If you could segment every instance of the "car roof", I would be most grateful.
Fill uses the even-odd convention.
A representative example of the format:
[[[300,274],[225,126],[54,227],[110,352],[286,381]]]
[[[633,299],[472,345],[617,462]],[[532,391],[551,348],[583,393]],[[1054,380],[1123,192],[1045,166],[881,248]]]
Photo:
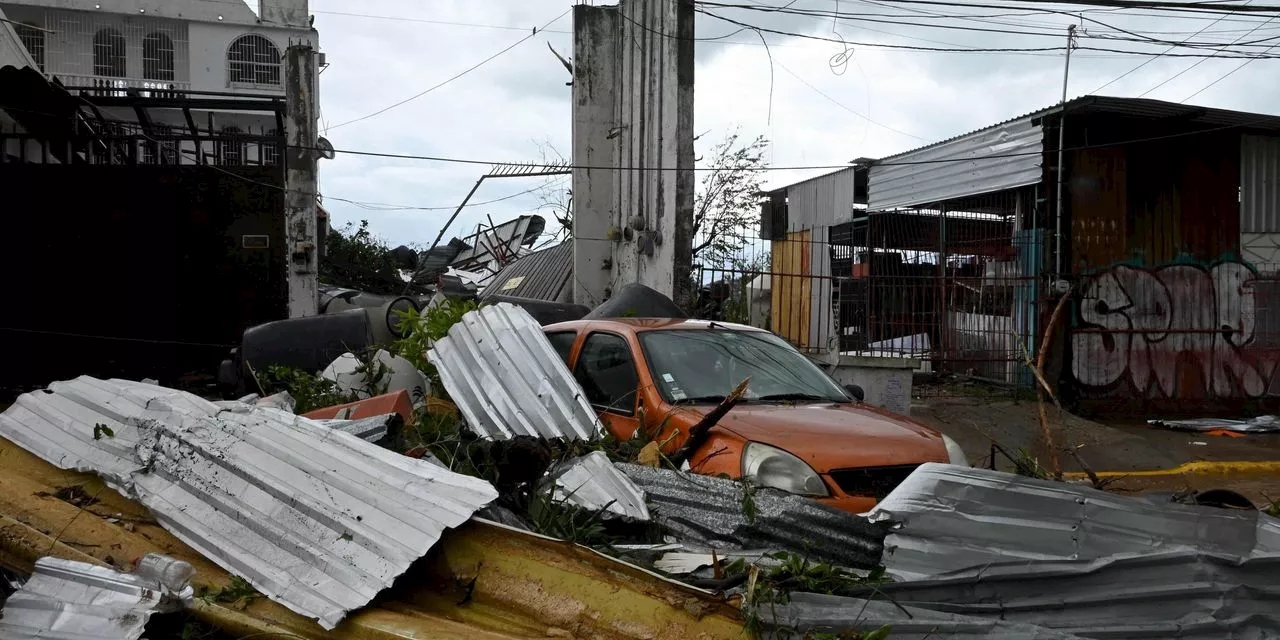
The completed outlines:
[[[656,330],[704,330],[710,328],[712,324],[734,330],[757,332],[764,332],[764,330],[746,325],[717,321],[694,319],[664,318],[609,318],[603,319],[569,321],[546,326],[542,329],[546,332],[576,330],[589,326],[600,328],[609,327],[636,332],[642,332]]]

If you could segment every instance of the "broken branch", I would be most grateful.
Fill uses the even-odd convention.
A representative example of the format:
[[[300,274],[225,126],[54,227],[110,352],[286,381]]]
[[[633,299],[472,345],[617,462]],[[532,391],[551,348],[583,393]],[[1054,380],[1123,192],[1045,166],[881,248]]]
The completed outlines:
[[[687,461],[691,455],[707,441],[710,429],[716,425],[730,410],[744,399],[751,378],[747,378],[742,381],[718,406],[709,412],[696,424],[690,428],[687,440],[681,448],[670,457],[671,462],[677,467]]]

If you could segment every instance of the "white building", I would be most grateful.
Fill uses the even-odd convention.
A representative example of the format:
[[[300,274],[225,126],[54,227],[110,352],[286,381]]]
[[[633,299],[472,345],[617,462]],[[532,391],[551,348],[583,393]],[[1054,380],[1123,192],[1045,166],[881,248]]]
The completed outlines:
[[[260,0],[257,14],[242,0],[0,0],[0,8],[40,69],[68,86],[268,94],[283,94],[283,53],[290,43],[306,43],[319,50],[318,34],[311,26],[307,0]]]

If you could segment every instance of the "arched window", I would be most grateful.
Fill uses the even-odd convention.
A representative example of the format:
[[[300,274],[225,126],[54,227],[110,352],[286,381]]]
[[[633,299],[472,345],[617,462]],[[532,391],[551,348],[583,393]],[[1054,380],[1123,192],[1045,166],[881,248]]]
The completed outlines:
[[[239,128],[234,126],[227,126],[222,129],[221,134],[225,137],[216,144],[219,164],[227,166],[240,166],[244,164],[246,143],[243,139],[244,132]]]
[[[172,39],[168,36],[159,32],[146,35],[143,41],[143,65],[144,79],[148,80],[171,81],[175,79],[175,64],[174,45]]]
[[[228,51],[228,69],[230,82],[261,85],[281,86],[281,55],[278,48],[267,38],[257,35],[246,35],[234,40]]]
[[[17,35],[24,46],[37,65],[38,69],[43,72],[45,67],[45,31],[35,26],[21,23],[13,23],[12,25]]]
[[[94,37],[94,74],[98,76],[124,78],[127,74],[126,39],[119,31],[109,28],[98,30]]]

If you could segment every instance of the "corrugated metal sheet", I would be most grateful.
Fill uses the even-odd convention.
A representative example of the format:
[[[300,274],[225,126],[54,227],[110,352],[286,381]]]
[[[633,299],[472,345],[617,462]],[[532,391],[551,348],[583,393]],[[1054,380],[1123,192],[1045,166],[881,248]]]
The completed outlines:
[[[1025,640],[1081,640],[1081,637],[1032,625],[1008,622],[997,619],[959,615],[882,600],[833,596],[808,593],[792,593],[788,603],[766,605],[758,609],[760,617],[769,629],[766,638],[784,640],[798,637],[814,637],[824,633],[836,635],[842,631],[870,632],[887,625],[891,627],[890,640],[992,639]]]
[[[599,418],[585,398],[584,393],[535,320],[523,309],[507,303],[498,303],[467,313],[429,353],[430,360],[438,369],[443,383],[462,413],[469,428],[483,437],[501,439],[524,435],[552,438],[590,439],[603,432]]]
[[[18,68],[28,67],[38,69],[37,65],[17,35],[12,25],[5,16],[4,12],[0,8],[0,67],[11,66]]]
[[[610,462],[607,455],[601,451],[595,452],[567,462],[548,473],[549,479],[555,482],[554,497],[591,510],[605,509],[605,513],[621,516],[635,520],[646,521],[650,518],[644,495],[636,485]]]
[[[186,393],[139,383],[83,377],[23,396],[0,417],[0,434],[60,468],[98,472],[112,487],[146,505],[165,529],[228,571],[240,575],[262,593],[331,629],[351,610],[365,605],[435,544],[444,529],[460,525],[498,494],[488,483],[393,453],[345,433],[277,409],[246,406],[236,411]]]
[[[137,575],[124,573],[92,564],[44,556],[36,561],[34,573],[21,590],[8,597],[0,616],[0,638],[7,640],[39,639],[48,640],[136,640],[141,637],[145,626],[154,613],[180,610],[193,593],[190,587],[180,594],[165,593],[158,582]]]
[[[806,595],[795,610],[781,604],[782,621],[803,625],[818,622],[836,628],[878,623],[893,625],[892,639],[919,637],[909,631],[924,631],[907,614],[927,609],[935,619],[946,613],[960,617],[949,621],[939,619],[933,637],[949,638],[977,619],[993,625],[986,638],[1063,637],[1037,634],[1062,633],[1068,637],[1097,638],[1263,639],[1280,636],[1280,555],[1243,559],[1229,555],[1183,550],[1174,552],[1133,554],[1097,560],[1025,561],[989,565],[936,580],[878,585],[838,604],[839,600]],[[872,620],[854,622],[865,599],[880,601]],[[1004,625],[1021,625],[1015,630]]]
[[[1280,137],[1241,136],[1241,233],[1280,233]]]
[[[935,203],[953,198],[987,193],[1039,183],[1042,178],[1043,127],[1032,122],[1032,115],[986,129],[884,160],[870,168],[869,209],[873,211]]]
[[[573,241],[565,241],[559,245],[538,251],[509,264],[496,276],[480,295],[481,299],[491,295],[500,295],[553,302],[571,302],[573,270]]]
[[[757,511],[753,519],[744,514],[742,485],[732,480],[628,464],[617,464],[619,468],[646,493],[653,519],[680,539],[720,550],[781,549],[806,552],[811,560],[858,568],[872,568],[879,565],[886,525],[872,523],[861,517],[827,507],[809,498],[762,488],[752,497]]]
[[[855,168],[852,167],[817,177],[787,187],[787,232],[795,232],[830,226],[852,219],[855,196]]]
[[[1175,504],[1113,494],[1080,485],[1027,478],[1000,472],[932,463],[922,465],[867,515],[875,522],[897,522],[897,527],[885,540],[884,566],[891,575],[912,580],[1013,560],[1091,560],[1125,553],[1177,549],[1191,549],[1247,557],[1257,554],[1280,553],[1280,525],[1276,519],[1248,512]]]

